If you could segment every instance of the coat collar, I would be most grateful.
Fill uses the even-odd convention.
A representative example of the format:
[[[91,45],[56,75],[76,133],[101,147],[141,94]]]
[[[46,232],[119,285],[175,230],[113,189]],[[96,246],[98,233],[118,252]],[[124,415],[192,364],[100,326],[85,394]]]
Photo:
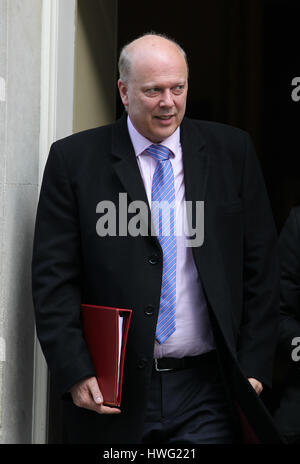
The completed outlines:
[[[125,112],[122,117],[112,126],[112,153],[115,158],[113,166],[118,177],[129,196],[131,201],[140,200],[148,203],[147,197],[135,154],[127,128],[127,115]]]
[[[183,156],[185,191],[186,200],[195,201],[204,199],[206,195],[209,161],[209,154],[204,136],[196,121],[186,118],[183,119],[181,126],[181,141]]]
[[[147,213],[144,209],[140,210],[140,214],[144,229],[148,230],[149,237],[152,237],[159,249],[160,247],[157,238],[151,235],[151,217],[150,208],[145,189],[132,143],[127,128],[127,115],[125,112],[122,117],[112,126],[112,153],[115,159],[113,166],[118,177],[125,191],[128,195],[128,202],[141,201],[147,205]]]
[[[184,118],[181,125],[181,133],[180,135],[182,148],[186,195],[186,200],[204,200],[206,192],[208,171],[209,158],[204,136],[195,121],[188,118]],[[135,200],[137,199],[146,201],[146,194],[140,174],[136,158],[127,127],[127,115],[125,112],[120,119],[113,125],[112,140],[112,153],[118,161],[114,165],[117,174],[129,195]]]
[[[123,159],[127,157],[131,152],[134,152],[127,126],[127,114],[128,113],[124,112],[120,119],[117,120],[112,126],[112,153],[116,158]]]

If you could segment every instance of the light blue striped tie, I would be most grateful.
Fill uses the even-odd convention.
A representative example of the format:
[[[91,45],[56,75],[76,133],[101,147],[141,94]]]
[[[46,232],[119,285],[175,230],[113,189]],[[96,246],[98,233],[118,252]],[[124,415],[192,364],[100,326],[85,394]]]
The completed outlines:
[[[169,157],[172,152],[166,147],[162,145],[152,145],[146,150],[157,162],[152,182],[152,205],[151,209],[153,222],[154,227],[163,252],[163,271],[159,312],[156,330],[156,338],[159,343],[163,343],[176,329],[176,322],[175,318],[176,308],[176,246],[175,223],[175,193],[173,168]]]

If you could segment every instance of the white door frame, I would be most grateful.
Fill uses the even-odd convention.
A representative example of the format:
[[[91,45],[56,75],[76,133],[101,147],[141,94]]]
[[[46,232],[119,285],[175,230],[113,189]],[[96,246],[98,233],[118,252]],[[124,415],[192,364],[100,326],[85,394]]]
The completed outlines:
[[[77,0],[42,0],[42,12],[41,83],[40,118],[39,172],[39,186],[40,186],[45,165],[51,144],[56,140],[71,134],[73,130],[73,102],[74,80],[75,32],[75,25]],[[48,369],[38,341],[35,334],[33,394],[32,429],[32,444],[43,444],[47,442],[48,407]]]

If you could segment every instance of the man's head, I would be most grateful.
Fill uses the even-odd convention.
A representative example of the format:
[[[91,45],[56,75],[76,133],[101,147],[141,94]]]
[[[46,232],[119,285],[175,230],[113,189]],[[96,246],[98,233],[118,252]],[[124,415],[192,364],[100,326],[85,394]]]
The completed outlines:
[[[155,143],[161,142],[172,134],[180,124],[185,112],[188,83],[188,68],[185,53],[174,41],[157,34],[146,34],[124,47],[120,55],[119,64],[120,77],[118,83],[121,98],[135,128],[144,136]]]

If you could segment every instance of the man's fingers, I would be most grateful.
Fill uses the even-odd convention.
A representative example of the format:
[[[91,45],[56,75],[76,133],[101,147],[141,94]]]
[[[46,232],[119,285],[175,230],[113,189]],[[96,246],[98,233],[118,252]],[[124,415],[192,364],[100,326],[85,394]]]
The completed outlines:
[[[98,384],[96,377],[91,377],[84,380],[73,386],[70,390],[73,400],[74,404],[79,407],[84,408],[95,411],[100,414],[118,414],[121,412],[120,409],[107,406],[103,406],[103,397]]]
[[[103,397],[99,388],[96,378],[92,378],[89,384],[90,392],[93,399],[97,406],[94,410],[99,413],[102,414],[118,414],[121,412],[119,409],[108,406],[103,405]]]
[[[90,409],[94,409],[97,405],[101,405],[103,401],[103,397],[99,388],[97,380],[95,377],[90,377],[79,382],[70,389],[74,403],[79,407]]]
[[[88,384],[91,395],[93,399],[96,404],[102,404],[103,402],[103,397],[99,388],[98,383],[95,377],[93,377],[92,379],[91,377],[89,384]]]
[[[103,397],[100,390],[97,380],[95,377],[94,377],[90,379],[88,386],[92,397],[97,406],[97,407],[92,409],[101,414],[118,414],[121,412],[120,409],[115,408],[108,406],[104,406],[103,403]]]
[[[258,395],[262,392],[263,388],[262,383],[257,380],[253,378],[248,378],[248,380]]]

